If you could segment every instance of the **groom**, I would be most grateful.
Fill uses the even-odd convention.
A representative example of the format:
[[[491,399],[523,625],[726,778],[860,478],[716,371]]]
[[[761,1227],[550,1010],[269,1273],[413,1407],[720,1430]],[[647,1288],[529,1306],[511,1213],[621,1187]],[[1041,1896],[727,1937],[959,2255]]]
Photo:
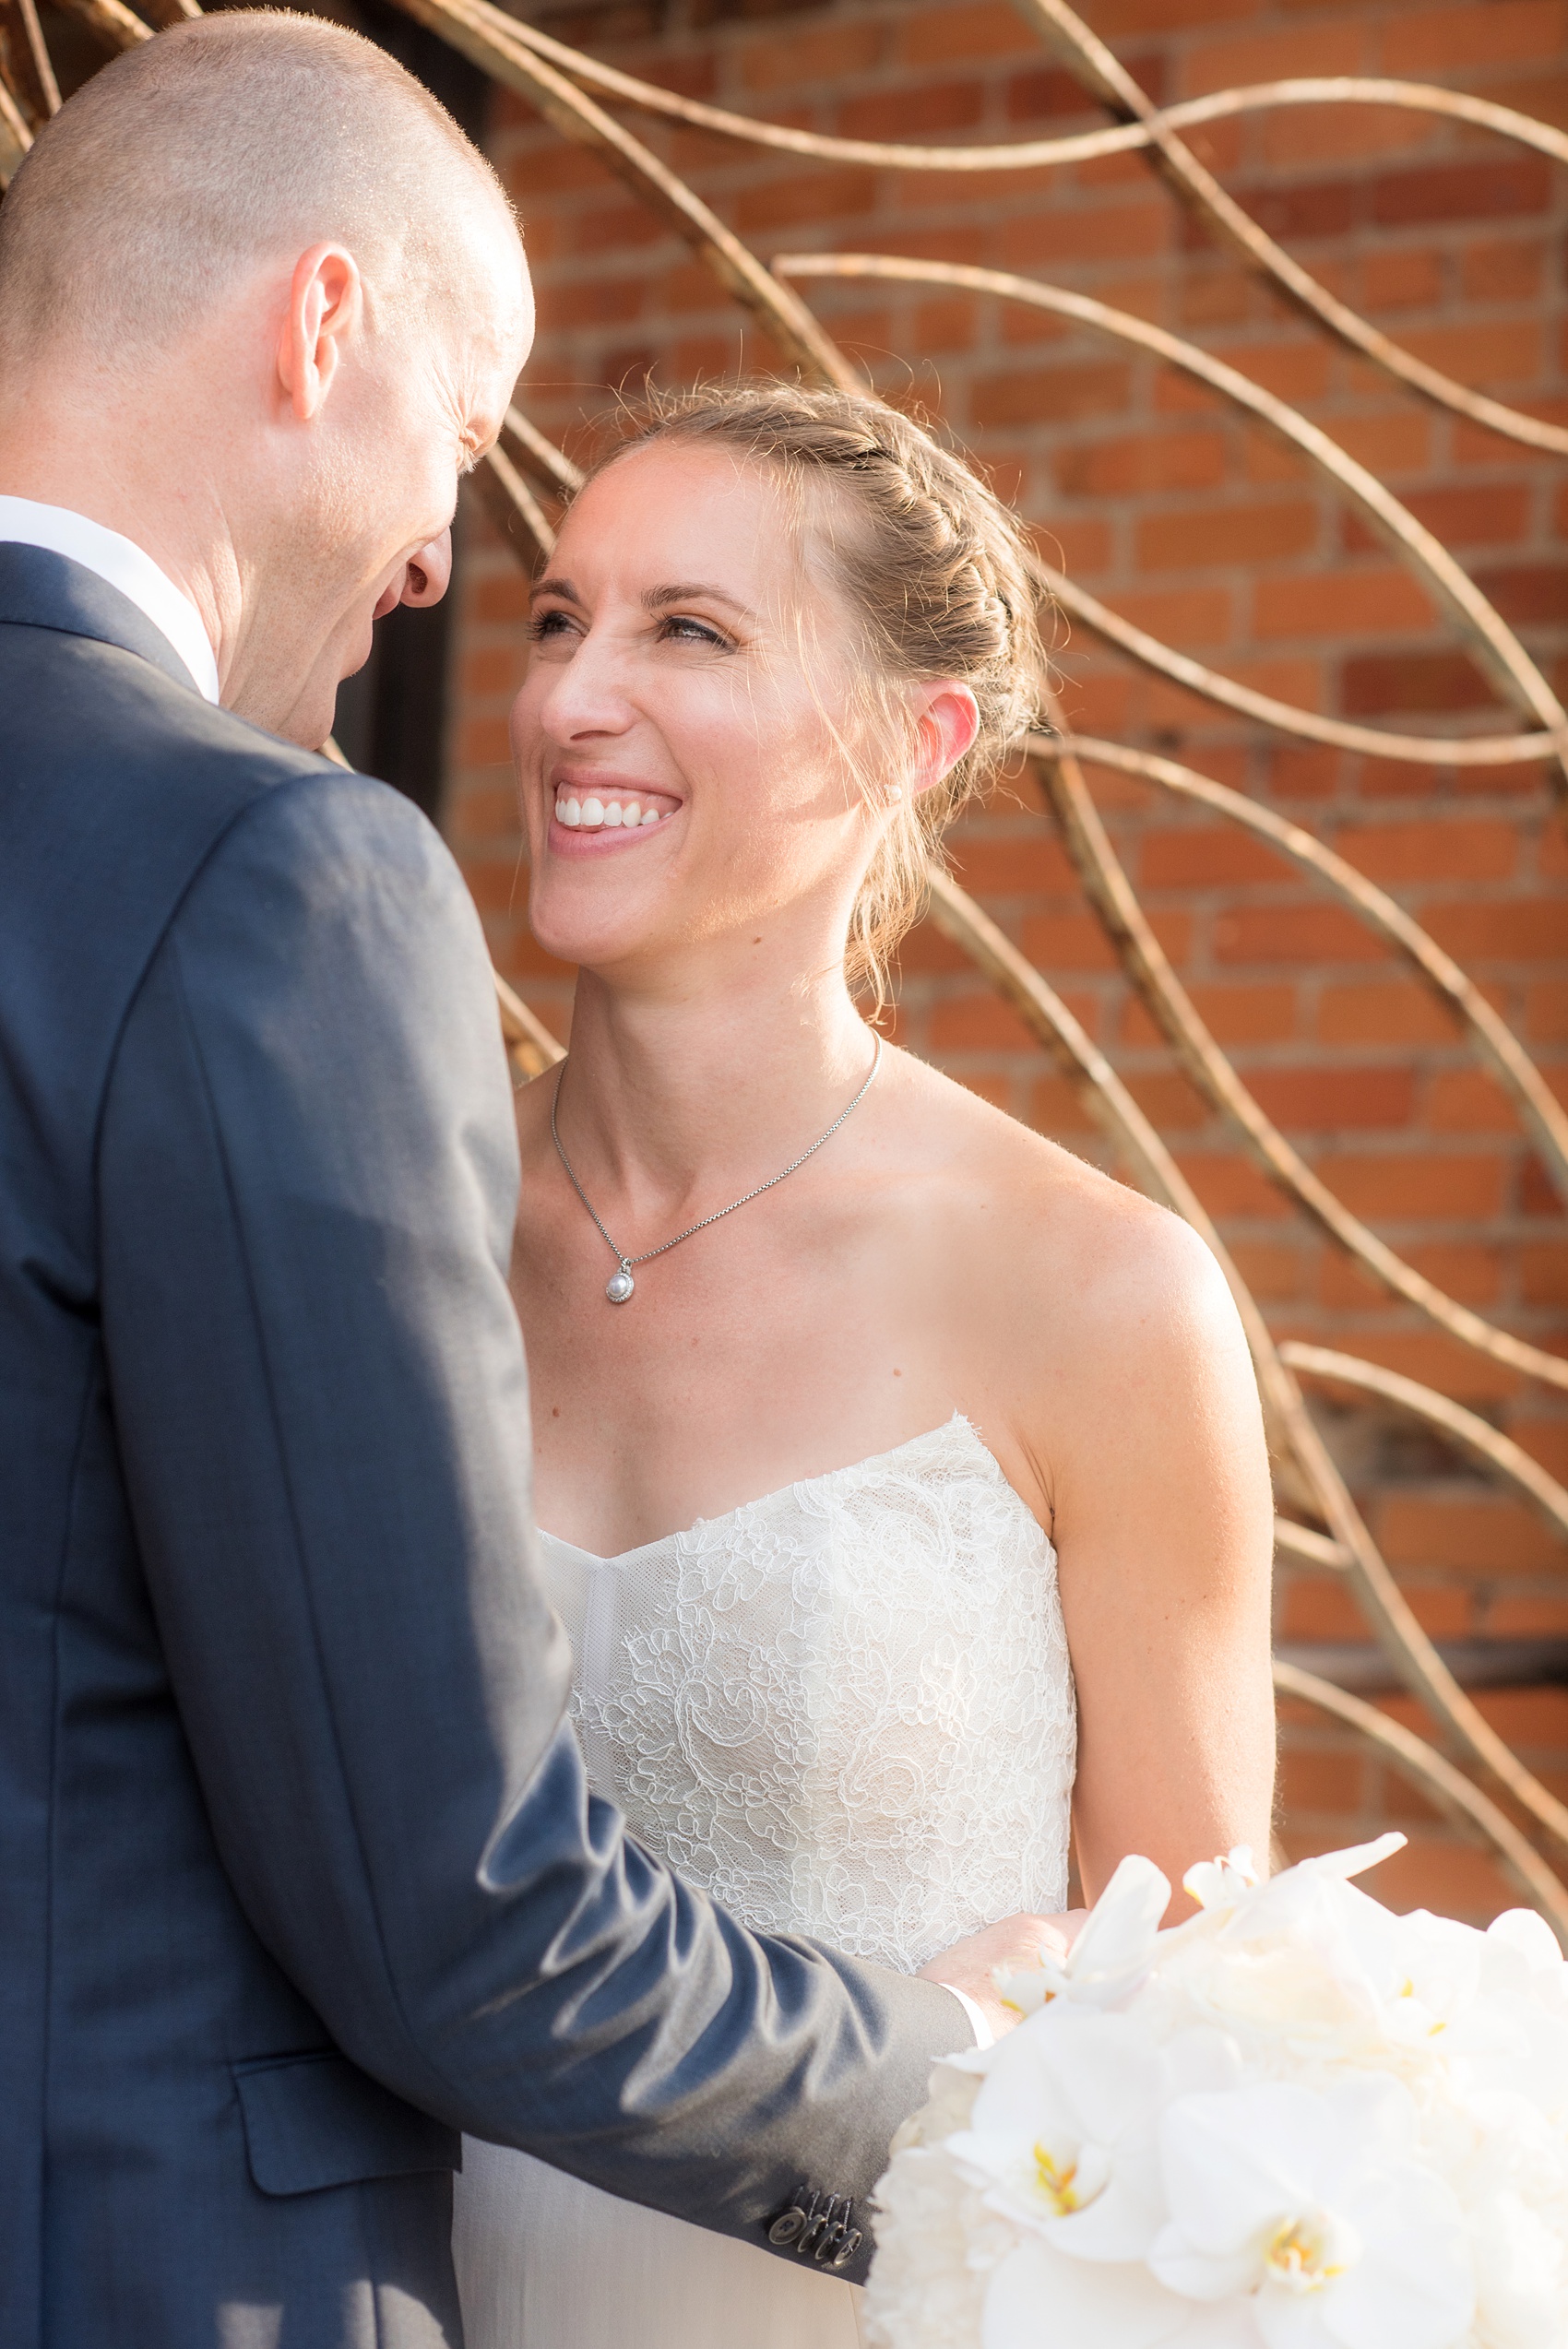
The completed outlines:
[[[185,24],[112,64],[42,133],[0,210],[0,2349],[420,2349],[461,2339],[446,2236],[460,2130],[523,2146],[610,2189],[763,2245],[801,2189],[838,2199],[806,2255],[863,2274],[859,2211],[933,2058],[971,2035],[946,1989],[743,1930],[624,1836],[562,1723],[570,1661],[534,1572],[524,1360],[505,1280],[517,1180],[509,1102],[481,932],[450,857],[407,802],[320,758],[339,678],[365,658],[373,614],[443,592],[457,478],[494,438],[532,328],[516,225],[486,165],[422,89],[369,44],[321,22],[240,12]]]

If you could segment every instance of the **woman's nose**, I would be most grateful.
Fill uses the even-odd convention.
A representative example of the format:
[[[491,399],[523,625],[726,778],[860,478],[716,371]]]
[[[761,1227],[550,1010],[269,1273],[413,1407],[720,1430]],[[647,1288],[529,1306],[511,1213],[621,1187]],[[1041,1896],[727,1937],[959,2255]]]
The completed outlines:
[[[590,631],[578,642],[570,658],[554,674],[540,708],[540,723],[552,741],[564,749],[591,736],[621,734],[634,722],[635,712],[624,683],[613,644]]]

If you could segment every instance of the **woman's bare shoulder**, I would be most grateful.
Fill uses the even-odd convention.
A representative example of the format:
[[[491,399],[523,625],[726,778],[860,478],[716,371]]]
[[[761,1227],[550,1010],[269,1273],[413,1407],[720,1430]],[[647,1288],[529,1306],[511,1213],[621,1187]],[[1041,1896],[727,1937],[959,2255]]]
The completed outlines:
[[[909,1111],[921,1136],[921,1154],[938,1165],[950,1199],[949,1239],[970,1294],[1019,1326],[1050,1327],[1055,1339],[1112,1366],[1124,1347],[1146,1347],[1158,1329],[1188,1345],[1201,1327],[1234,1323],[1235,1312],[1223,1275],[1206,1241],[1178,1216],[925,1064],[900,1054]]]
[[[1170,1255],[1179,1263],[1195,1248],[1198,1257],[1212,1263],[1209,1252],[1182,1219],[1098,1167],[907,1052],[899,1052],[897,1062],[909,1132],[927,1167],[943,1171],[975,1202],[1017,1214],[1042,1244],[1094,1253]]]

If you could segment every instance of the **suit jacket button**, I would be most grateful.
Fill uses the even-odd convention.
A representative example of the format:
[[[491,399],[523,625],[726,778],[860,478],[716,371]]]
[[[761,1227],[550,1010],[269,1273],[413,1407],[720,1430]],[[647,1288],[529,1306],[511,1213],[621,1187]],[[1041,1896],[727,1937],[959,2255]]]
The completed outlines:
[[[802,2187],[796,2189],[790,2207],[774,2219],[767,2230],[767,2241],[776,2247],[784,2248],[795,2243],[807,2224],[807,2190]]]
[[[814,2260],[819,2266],[829,2267],[837,2265],[841,2258],[850,2256],[844,2248],[851,2233],[852,2200],[845,2196],[830,2200],[826,2215],[826,2223],[814,2246]]]
[[[805,2257],[810,2252],[827,2221],[827,2208],[818,2208],[814,2197],[813,2206],[808,2215],[805,2225],[795,2243],[795,2249],[798,2256]]]

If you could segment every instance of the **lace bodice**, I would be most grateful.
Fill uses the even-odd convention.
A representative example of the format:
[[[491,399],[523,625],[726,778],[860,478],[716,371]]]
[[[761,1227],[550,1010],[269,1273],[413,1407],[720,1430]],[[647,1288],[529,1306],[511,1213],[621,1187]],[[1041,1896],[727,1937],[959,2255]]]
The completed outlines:
[[[1051,1544],[969,1423],[957,1414],[945,1425],[875,1458],[800,1483],[608,1561],[546,1534],[545,1569],[576,1656],[573,1705],[595,1787],[618,1801],[637,1837],[754,1928],[807,1933],[849,1953],[911,1971],[963,1936],[1011,1912],[1065,1907],[1069,1800],[1075,1762],[1075,1703]]]

